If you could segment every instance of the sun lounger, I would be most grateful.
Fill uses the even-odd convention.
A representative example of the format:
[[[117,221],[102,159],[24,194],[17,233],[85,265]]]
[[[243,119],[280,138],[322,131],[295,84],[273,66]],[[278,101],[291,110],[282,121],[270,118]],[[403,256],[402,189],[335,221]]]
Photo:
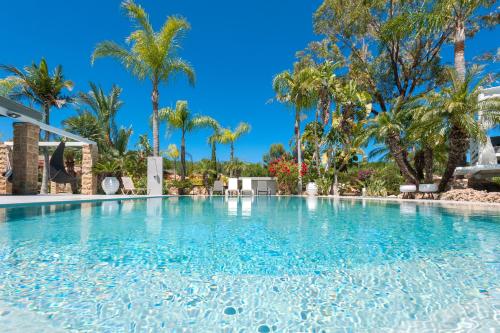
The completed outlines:
[[[121,190],[122,194],[130,194],[134,195],[143,194],[147,194],[147,189],[140,188],[136,188],[131,178],[129,177],[121,177],[123,187]]]
[[[243,178],[242,180],[242,184],[241,195],[244,195],[245,193],[249,194],[248,193],[253,196],[254,195],[254,191],[252,187],[252,180],[249,178]]]
[[[235,192],[239,197],[240,193],[238,186],[238,179],[236,178],[229,178],[228,184],[228,188],[225,193],[227,195],[234,195]]]

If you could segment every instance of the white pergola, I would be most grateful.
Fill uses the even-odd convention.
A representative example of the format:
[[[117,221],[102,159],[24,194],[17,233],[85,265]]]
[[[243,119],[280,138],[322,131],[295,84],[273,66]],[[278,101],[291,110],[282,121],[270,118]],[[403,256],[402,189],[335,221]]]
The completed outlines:
[[[76,147],[75,143],[81,146],[85,144],[92,145],[96,145],[96,142],[90,140],[56,127],[43,123],[43,115],[39,112],[4,97],[0,96],[0,115],[10,118],[15,121],[18,122],[30,123],[37,126],[41,129],[76,141],[77,142],[69,142],[65,145]],[[44,143],[40,142],[40,146],[49,146],[53,145],[57,146],[58,143],[48,142]]]
[[[8,194],[7,179],[2,175],[6,170],[6,165],[5,161],[9,159],[8,149],[12,149],[13,161],[11,164],[13,172],[12,193],[17,194],[33,194],[37,187],[38,177],[37,169],[38,167],[38,151],[39,147],[56,147],[60,142],[39,142],[39,131],[43,130],[74,141],[65,142],[67,147],[80,147],[83,149],[82,168],[82,194],[95,194],[97,189],[97,181],[95,176],[92,172],[92,168],[97,158],[97,146],[96,142],[56,127],[43,123],[43,115],[38,111],[4,97],[0,96],[0,117],[6,117],[14,121],[14,140],[2,143],[2,147],[11,147],[2,149],[0,159],[4,163],[0,166],[4,169],[0,173],[0,190],[2,194]]]

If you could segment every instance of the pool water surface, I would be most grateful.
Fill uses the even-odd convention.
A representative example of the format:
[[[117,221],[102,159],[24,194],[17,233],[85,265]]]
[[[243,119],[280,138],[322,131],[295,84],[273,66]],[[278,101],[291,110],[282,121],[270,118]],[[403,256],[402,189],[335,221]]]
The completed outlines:
[[[258,332],[402,332],[466,331],[487,332],[500,330],[500,212],[485,212],[459,207],[446,208],[434,205],[287,197],[198,198],[173,197],[138,200],[0,208],[0,331],[5,332]]]

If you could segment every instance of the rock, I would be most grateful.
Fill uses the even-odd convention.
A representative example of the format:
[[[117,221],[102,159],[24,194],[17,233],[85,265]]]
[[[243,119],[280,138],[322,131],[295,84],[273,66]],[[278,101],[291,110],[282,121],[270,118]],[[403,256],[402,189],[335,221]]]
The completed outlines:
[[[441,194],[439,200],[446,200],[480,202],[496,203],[500,203],[500,192],[492,192],[480,191],[472,189],[455,189]]]

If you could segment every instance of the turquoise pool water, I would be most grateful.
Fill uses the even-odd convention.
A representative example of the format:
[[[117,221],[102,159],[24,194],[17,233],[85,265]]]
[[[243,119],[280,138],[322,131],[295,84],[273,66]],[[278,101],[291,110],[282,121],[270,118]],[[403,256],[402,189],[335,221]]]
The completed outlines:
[[[74,331],[103,332],[373,332],[494,331],[500,328],[500,212],[481,212],[462,206],[447,208],[406,203],[400,204],[323,199],[257,197],[253,198],[195,198],[183,197],[116,202],[89,203],[0,209],[0,327],[0,331],[39,332]]]

